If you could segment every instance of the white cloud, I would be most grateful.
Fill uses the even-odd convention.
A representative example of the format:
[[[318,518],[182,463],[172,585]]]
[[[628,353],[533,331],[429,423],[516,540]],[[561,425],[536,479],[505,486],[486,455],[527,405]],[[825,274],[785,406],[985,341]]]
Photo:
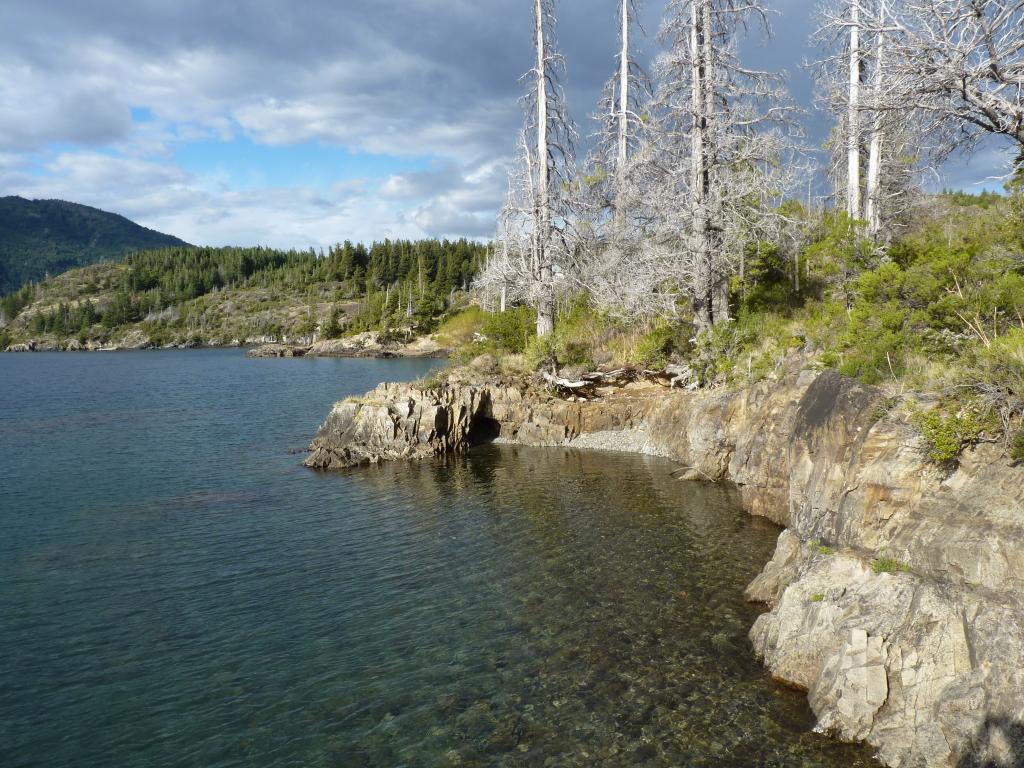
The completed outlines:
[[[97,145],[126,138],[132,127],[130,110],[121,93],[103,78],[71,73],[56,86],[49,75],[25,63],[0,60],[0,150],[34,150],[56,141]]]
[[[62,153],[46,163],[47,174],[27,173],[19,163],[5,163],[6,155],[0,155],[0,187],[25,197],[69,199],[125,215],[141,224],[198,244],[221,245],[263,245],[282,248],[326,247],[346,239],[369,241],[390,237],[418,238],[434,234],[435,220],[415,215],[400,202],[386,200],[377,194],[375,185],[361,179],[340,182],[324,192],[301,186],[267,187],[242,191],[232,190],[216,177],[192,175],[172,165],[87,151]],[[450,236],[477,234],[479,228],[472,219],[467,219],[473,231],[444,230]]]

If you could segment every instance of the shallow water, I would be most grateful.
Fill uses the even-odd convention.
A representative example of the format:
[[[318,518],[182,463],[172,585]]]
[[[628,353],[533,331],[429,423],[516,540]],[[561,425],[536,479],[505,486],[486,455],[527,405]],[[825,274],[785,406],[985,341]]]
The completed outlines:
[[[742,602],[742,589],[771,555],[778,529],[742,513],[728,489],[673,481],[672,465],[657,458],[492,446],[455,458],[320,475],[305,471],[289,449],[304,447],[333,400],[386,379],[412,379],[429,369],[426,361],[246,360],[238,350],[123,354],[0,356],[0,764],[7,766],[873,766],[865,750],[837,744],[809,732],[813,722],[802,695],[776,686],[753,660],[745,634],[759,610]]]

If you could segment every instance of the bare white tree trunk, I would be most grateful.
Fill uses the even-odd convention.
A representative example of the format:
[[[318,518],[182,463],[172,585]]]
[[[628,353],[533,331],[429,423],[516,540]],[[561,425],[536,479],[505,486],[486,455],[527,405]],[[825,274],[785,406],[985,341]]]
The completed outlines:
[[[619,96],[617,170],[621,186],[627,162],[628,132],[629,80],[629,4],[630,0],[621,0],[621,41],[619,82]]]
[[[716,97],[715,46],[714,29],[712,23],[712,0],[701,0],[702,10],[703,43],[704,133],[704,171],[703,178],[705,207],[707,211],[705,239],[706,263],[710,281],[711,321],[715,324],[729,320],[729,286],[721,252],[720,229],[723,225],[718,195],[721,191],[711,178],[713,165],[717,165],[717,156],[712,156],[717,150],[715,134],[718,128]]]
[[[692,197],[697,278],[693,298],[695,321],[699,332],[712,326],[711,274],[707,267],[708,252],[707,233],[707,192],[705,158],[705,135],[707,128],[705,109],[705,81],[703,0],[694,0],[691,4],[691,101],[692,105],[691,158],[692,173],[691,190]]]
[[[507,286],[506,279],[503,275],[500,291],[500,312],[504,313],[506,311],[507,301]],[[503,264],[507,264],[509,260],[508,247],[508,238],[502,238],[502,260]]]
[[[542,337],[552,332],[554,327],[554,306],[551,288],[552,268],[548,256],[548,240],[550,236],[549,163],[548,138],[547,134],[548,122],[547,67],[543,9],[541,0],[535,0],[535,23],[537,66],[537,157],[538,167],[536,235],[537,278],[541,284],[537,310],[537,336]]]
[[[849,90],[847,110],[847,212],[852,219],[861,219],[860,160],[860,68],[861,62],[860,39],[860,21],[859,0],[851,0],[851,17],[849,29]]]
[[[883,92],[885,33],[880,28],[876,33],[875,47],[874,100],[873,119],[869,152],[867,176],[867,194],[865,215],[868,225],[868,233],[873,238],[877,237],[881,228],[880,199],[881,154],[884,137],[882,123],[883,110],[879,108]],[[881,18],[884,25],[885,11],[885,1],[881,2]]]
[[[710,227],[711,186],[709,174],[709,136],[714,106],[713,91],[709,83],[711,79],[712,37],[710,0],[694,0],[691,4],[691,103],[692,107],[691,154],[691,188],[695,242],[696,278],[693,300],[695,320],[699,332],[709,328],[716,322],[716,310],[724,309],[715,268],[715,256]]]

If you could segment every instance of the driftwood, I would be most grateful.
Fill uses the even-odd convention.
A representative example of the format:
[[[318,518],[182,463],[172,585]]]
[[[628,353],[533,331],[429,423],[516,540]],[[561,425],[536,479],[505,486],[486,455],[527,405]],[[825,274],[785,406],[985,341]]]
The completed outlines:
[[[678,386],[693,390],[700,386],[699,377],[688,365],[679,365],[671,364],[660,370],[641,369],[630,367],[621,368],[610,371],[596,371],[580,375],[577,381],[542,371],[541,376],[550,385],[562,392],[575,395],[591,394],[595,387],[601,385],[616,385],[620,386],[643,379],[663,381],[668,378],[670,389]]]
[[[573,381],[553,375],[547,372],[542,372],[543,378],[550,384],[562,390],[577,391],[590,388],[594,386],[594,382],[587,380]]]
[[[674,388],[677,384],[691,390],[698,388],[699,384],[699,379],[689,365],[672,365],[667,365],[664,372],[666,376],[670,377],[670,388]]]
[[[599,371],[586,374],[582,376],[583,380],[595,383],[617,383],[621,381],[625,383],[635,380],[636,376],[636,370],[628,368],[622,368],[607,372],[603,372]]]

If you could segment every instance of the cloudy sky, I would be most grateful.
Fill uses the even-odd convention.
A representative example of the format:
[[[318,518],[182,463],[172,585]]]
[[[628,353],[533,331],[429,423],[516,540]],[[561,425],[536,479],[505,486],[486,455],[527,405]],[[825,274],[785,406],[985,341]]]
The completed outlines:
[[[323,247],[347,238],[370,241],[388,236],[489,236],[503,189],[504,169],[520,123],[518,77],[531,65],[530,4],[527,0],[57,0],[4,0],[0,42],[0,194],[72,200],[121,213],[143,224],[201,244],[262,244],[280,247]],[[559,42],[567,60],[569,104],[584,134],[594,129],[586,118],[615,65],[615,0],[560,0]],[[793,96],[810,107],[811,85],[800,64],[814,55],[807,47],[809,0],[774,0],[776,37],[771,43],[746,45],[753,64],[788,71]],[[999,147],[988,147],[969,162],[950,168],[945,184],[970,188],[997,172]],[[653,55],[661,0],[646,0],[644,23],[650,36],[641,45]],[[811,140],[820,141],[825,129],[821,116],[808,118]]]

